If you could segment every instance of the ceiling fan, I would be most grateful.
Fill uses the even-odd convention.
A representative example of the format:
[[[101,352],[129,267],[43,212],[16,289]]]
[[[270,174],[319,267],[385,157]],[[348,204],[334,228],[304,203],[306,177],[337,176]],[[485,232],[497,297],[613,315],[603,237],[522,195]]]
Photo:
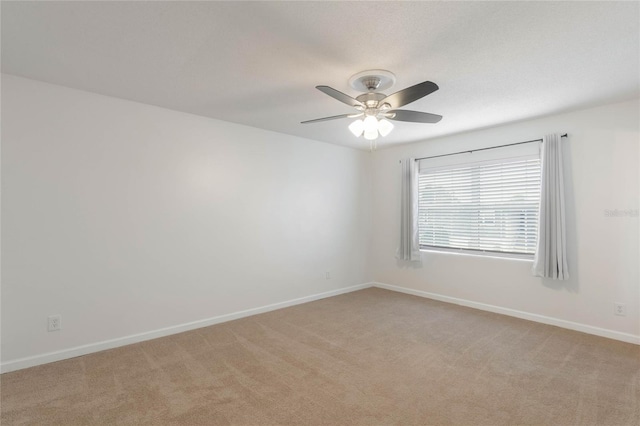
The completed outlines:
[[[349,130],[357,137],[362,135],[373,144],[379,135],[384,136],[388,135],[394,126],[387,120],[423,123],[436,123],[443,119],[441,115],[408,110],[397,109],[436,91],[440,88],[432,81],[425,81],[387,96],[379,91],[392,87],[395,82],[395,75],[389,71],[379,70],[369,70],[356,74],[349,79],[350,86],[355,89],[364,93],[354,98],[328,86],[321,85],[315,87],[319,90],[337,100],[355,108],[357,112],[304,121],[300,123],[306,124],[345,118],[359,118],[349,125]]]

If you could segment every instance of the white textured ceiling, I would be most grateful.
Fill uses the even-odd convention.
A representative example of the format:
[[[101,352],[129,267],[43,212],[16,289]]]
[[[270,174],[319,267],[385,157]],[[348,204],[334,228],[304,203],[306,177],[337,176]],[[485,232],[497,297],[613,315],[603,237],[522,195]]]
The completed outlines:
[[[440,85],[440,90],[404,108],[444,115],[440,124],[397,123],[390,136],[379,139],[380,144],[402,143],[640,96],[640,11],[638,2],[195,2],[2,2],[2,70],[7,73],[298,136],[354,147],[369,147],[362,138],[356,140],[347,129],[349,119],[303,125],[299,121],[352,112],[350,108],[314,89],[315,85],[328,85],[353,96],[359,94],[348,87],[348,78],[359,71],[375,68],[394,71],[398,82],[387,94],[428,79]]]

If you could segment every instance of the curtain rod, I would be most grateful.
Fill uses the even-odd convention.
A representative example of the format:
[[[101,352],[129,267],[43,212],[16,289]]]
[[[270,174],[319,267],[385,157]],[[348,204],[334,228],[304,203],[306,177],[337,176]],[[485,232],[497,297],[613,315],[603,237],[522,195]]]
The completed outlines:
[[[517,145],[521,144],[537,142],[540,142],[544,139],[536,139],[527,141],[519,142],[491,147],[475,149],[473,150],[468,150],[447,154],[438,155],[418,158],[415,159],[415,161],[426,159],[441,157],[460,154],[465,153],[469,153],[491,149],[502,147]],[[560,137],[566,137],[569,135],[565,133]]]

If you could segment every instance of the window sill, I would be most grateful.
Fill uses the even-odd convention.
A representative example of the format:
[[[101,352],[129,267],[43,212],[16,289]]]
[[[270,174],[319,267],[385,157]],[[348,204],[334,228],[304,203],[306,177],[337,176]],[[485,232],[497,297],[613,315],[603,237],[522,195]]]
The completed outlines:
[[[504,260],[521,261],[533,263],[534,259],[533,256],[503,253],[505,254],[493,252],[479,252],[451,249],[453,250],[443,249],[427,248],[421,247],[420,252],[462,256],[468,257],[487,258]]]

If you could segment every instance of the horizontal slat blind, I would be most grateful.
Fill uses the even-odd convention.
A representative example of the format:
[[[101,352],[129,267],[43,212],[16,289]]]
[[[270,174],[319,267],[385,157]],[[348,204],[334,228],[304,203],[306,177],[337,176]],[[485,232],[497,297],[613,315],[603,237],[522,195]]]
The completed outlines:
[[[540,158],[529,157],[509,158],[495,162],[422,169],[419,178],[419,238],[421,247],[434,247],[532,255],[535,250],[538,222],[538,209],[540,198]]]

